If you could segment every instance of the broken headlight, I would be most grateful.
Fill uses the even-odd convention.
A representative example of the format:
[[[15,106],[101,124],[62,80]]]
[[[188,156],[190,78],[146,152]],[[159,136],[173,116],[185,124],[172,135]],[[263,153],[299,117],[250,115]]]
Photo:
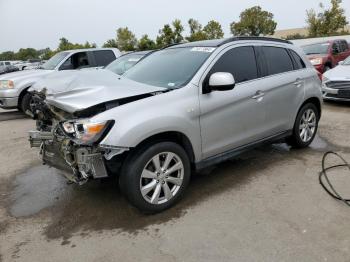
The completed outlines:
[[[107,134],[114,124],[114,120],[110,120],[101,122],[94,122],[87,119],[80,119],[82,120],[66,121],[61,124],[62,128],[66,134],[74,139],[77,143],[82,144],[91,144],[96,143],[101,141],[106,134]]]

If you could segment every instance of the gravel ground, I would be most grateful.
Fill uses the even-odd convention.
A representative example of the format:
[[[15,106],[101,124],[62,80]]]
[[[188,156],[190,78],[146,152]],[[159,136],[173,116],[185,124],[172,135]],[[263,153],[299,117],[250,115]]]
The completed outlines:
[[[198,174],[193,177],[184,199],[174,208],[157,215],[143,215],[129,205],[120,195],[114,181],[93,181],[84,186],[68,185],[56,170],[41,165],[37,151],[30,149],[27,140],[27,131],[34,128],[34,122],[17,112],[0,112],[0,261],[147,261],[318,261],[350,261],[350,208],[330,198],[319,185],[318,179],[323,153],[329,150],[337,151],[350,161],[350,104],[338,103],[325,103],[319,135],[310,148],[303,150],[294,150],[283,144],[278,144],[262,147],[219,165],[204,174]],[[344,170],[336,170],[337,176],[332,180],[344,195],[350,197],[350,179]]]

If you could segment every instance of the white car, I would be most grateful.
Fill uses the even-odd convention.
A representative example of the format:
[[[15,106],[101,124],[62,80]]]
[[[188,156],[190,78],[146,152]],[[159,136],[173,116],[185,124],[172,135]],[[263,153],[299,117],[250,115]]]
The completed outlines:
[[[39,80],[56,71],[69,70],[75,70],[89,68],[100,68],[106,66],[120,56],[121,54],[119,50],[115,48],[95,48],[91,49],[68,50],[58,53],[36,70],[27,70],[1,75],[0,80],[0,108],[9,109],[17,108],[25,112],[29,109],[31,98],[27,90]]]
[[[322,87],[323,97],[324,100],[347,101],[350,101],[350,56],[344,62],[340,62],[338,66],[324,73],[323,78],[323,83]]]

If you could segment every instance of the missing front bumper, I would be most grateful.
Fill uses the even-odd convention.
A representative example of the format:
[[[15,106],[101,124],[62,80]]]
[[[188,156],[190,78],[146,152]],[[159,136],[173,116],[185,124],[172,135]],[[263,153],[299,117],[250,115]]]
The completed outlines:
[[[29,139],[31,147],[35,147],[40,148],[40,153],[42,156],[43,163],[55,168],[71,173],[73,176],[65,176],[74,182],[81,184],[91,178],[95,179],[108,177],[108,173],[105,164],[103,156],[104,152],[101,152],[98,148],[88,147],[84,147],[76,145],[70,139],[64,138],[57,139],[51,132],[33,131],[29,131]]]

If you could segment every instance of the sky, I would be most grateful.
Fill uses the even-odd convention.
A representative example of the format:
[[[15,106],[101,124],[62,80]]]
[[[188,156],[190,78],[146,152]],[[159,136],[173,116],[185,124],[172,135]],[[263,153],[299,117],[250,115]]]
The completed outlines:
[[[164,0],[77,0],[0,0],[0,52],[9,50],[16,51],[20,48],[32,47],[37,49],[49,47],[53,49],[57,48],[59,38],[65,37],[70,41],[76,43],[93,42],[100,46],[108,39],[114,38],[118,27],[127,27],[134,32],[137,37],[147,34],[152,38],[156,37],[160,28],[177,18],[181,20],[188,30],[187,22],[189,18],[197,19],[204,25],[211,20],[216,20],[222,24],[226,37],[230,36],[229,26],[231,22],[239,20],[239,14],[245,9],[257,5],[273,13],[278,24],[277,29],[284,29],[305,27],[306,10],[312,8],[318,9],[319,3],[321,1],[327,6],[331,0],[263,0],[256,1],[250,0],[214,0],[210,1],[202,0],[178,0],[174,1]],[[343,6],[346,10],[347,18],[350,22],[350,0],[343,0]]]

